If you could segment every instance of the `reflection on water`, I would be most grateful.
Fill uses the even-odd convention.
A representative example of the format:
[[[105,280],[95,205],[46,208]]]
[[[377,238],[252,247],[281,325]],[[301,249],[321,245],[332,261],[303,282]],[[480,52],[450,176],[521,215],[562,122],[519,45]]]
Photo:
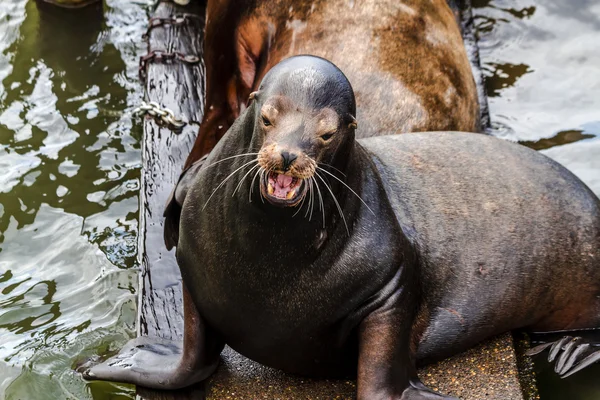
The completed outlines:
[[[596,194],[600,194],[600,2],[593,0],[474,0],[474,11],[489,102],[492,125],[491,134],[516,141],[542,152],[563,164],[583,180]],[[551,366],[541,357],[535,364],[542,400],[596,400],[600,397],[599,364],[563,380],[556,377]]]
[[[135,311],[138,192],[139,188],[141,127],[127,114],[142,98],[135,62],[146,46],[140,41],[153,0],[106,0],[103,10],[93,8],[70,12],[44,7],[32,0],[0,1],[0,232],[0,399],[104,399],[133,398],[132,387],[101,382],[87,384],[71,370],[81,356],[115,351],[134,333]],[[556,159],[580,176],[596,193],[600,194],[600,37],[600,3],[593,0],[473,0],[492,119],[491,134],[520,142]],[[540,388],[543,399],[597,399],[600,395],[600,387],[594,383],[600,367],[559,382],[542,361],[537,365],[544,385]]]
[[[64,11],[34,1],[14,0],[0,2],[0,199],[0,399],[98,399],[133,398],[133,387],[99,382],[88,384],[71,370],[81,356],[114,351],[135,333],[135,315],[138,193],[139,189],[141,126],[132,119],[129,112],[140,102],[141,91],[137,76],[137,59],[146,49],[140,38],[145,29],[152,0],[107,0],[103,6],[74,11]]]
[[[542,151],[563,164],[587,183],[596,194],[600,193],[600,100],[600,3],[594,0],[474,0],[474,12],[489,101],[492,124],[491,134],[511,140],[520,141]]]

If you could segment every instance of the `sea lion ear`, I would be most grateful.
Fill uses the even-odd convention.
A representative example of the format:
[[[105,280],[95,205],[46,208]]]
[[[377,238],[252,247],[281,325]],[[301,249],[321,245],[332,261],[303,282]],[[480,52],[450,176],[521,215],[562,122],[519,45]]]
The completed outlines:
[[[253,91],[255,92],[251,92],[248,99],[248,102],[250,102],[256,99],[258,95],[258,91]]]
[[[357,122],[354,116],[350,115],[351,121],[348,126],[348,128],[351,128],[356,129],[357,127]]]

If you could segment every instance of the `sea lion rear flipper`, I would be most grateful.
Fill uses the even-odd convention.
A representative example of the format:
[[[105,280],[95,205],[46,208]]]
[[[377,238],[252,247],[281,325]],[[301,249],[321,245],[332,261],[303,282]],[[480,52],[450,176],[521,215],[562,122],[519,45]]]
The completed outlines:
[[[90,362],[80,366],[76,369],[82,373],[83,378],[89,380],[104,380],[136,384],[140,386],[156,389],[179,389],[204,380],[212,374],[218,365],[220,353],[224,346],[223,342],[213,331],[208,328],[199,314],[184,284],[183,296],[184,310],[184,340],[172,340],[155,337],[139,337],[128,342],[118,354],[101,363]]]
[[[590,365],[600,361],[600,344],[591,340],[578,337],[565,336],[553,342],[545,343],[528,350],[525,354],[531,356],[538,354],[547,349],[550,349],[548,357],[549,362],[555,362],[555,371],[561,378],[565,378],[585,368]]]
[[[178,181],[168,198],[163,216],[165,217],[164,228],[164,239],[167,249],[170,250],[177,245],[179,236],[179,224],[181,211],[187,192],[197,173],[200,170],[209,154],[207,154],[196,161],[188,168],[184,170],[180,176]]]

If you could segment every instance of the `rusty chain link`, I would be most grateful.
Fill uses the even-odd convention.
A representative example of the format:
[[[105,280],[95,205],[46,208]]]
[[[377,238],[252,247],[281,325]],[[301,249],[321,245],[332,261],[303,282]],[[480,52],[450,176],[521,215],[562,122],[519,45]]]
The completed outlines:
[[[144,56],[140,57],[139,66],[139,74],[142,81],[146,79],[147,75],[147,64],[151,62],[170,62],[175,60],[183,62],[190,64],[197,64],[200,60],[197,56],[191,55],[186,55],[182,53],[178,52],[174,52],[170,53],[160,50],[153,50],[148,54]]]
[[[147,114],[159,119],[164,123],[168,125],[172,126],[177,129],[180,129],[187,124],[180,119],[179,120],[170,109],[161,107],[157,102],[152,101],[147,103],[144,101],[142,101],[140,106],[133,110],[133,114],[142,115]]]
[[[179,52],[168,52],[161,50],[154,50],[144,56],[140,57],[139,64],[139,76],[143,82],[147,77],[147,65],[152,62],[163,63],[169,63],[175,61],[183,62],[192,65],[197,63],[201,60],[197,56],[184,54]],[[177,117],[170,109],[161,107],[158,103],[153,101],[149,102],[142,101],[140,106],[133,110],[133,114],[138,115],[149,115],[176,129],[180,129],[187,124]],[[185,14],[178,14],[168,18],[154,17],[149,20],[149,25],[146,32],[142,37],[146,41],[149,37],[151,30],[157,27],[167,25],[177,26],[185,24],[192,20],[201,20],[201,17],[197,15],[184,13]],[[188,3],[188,0],[174,0],[176,3],[184,5]]]
[[[142,40],[148,40],[151,30],[157,27],[167,25],[177,26],[185,24],[192,20],[199,20],[203,19],[200,16],[192,14],[185,13],[183,14],[177,14],[172,17],[167,18],[155,17],[150,18],[148,27],[146,33],[142,35]]]

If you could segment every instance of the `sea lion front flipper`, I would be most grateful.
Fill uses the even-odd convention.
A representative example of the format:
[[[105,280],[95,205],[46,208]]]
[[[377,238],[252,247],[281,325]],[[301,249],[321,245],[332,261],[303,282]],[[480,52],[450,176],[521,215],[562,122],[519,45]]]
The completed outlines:
[[[388,299],[374,300],[379,303],[378,307],[363,319],[359,326],[359,355],[357,381],[357,400],[383,399],[404,400],[459,400],[435,392],[424,385],[417,376],[414,351],[411,347],[413,321],[415,318],[414,311],[405,305],[414,303],[413,293],[405,287],[398,288],[393,280],[388,287],[379,292]],[[397,276],[401,275],[400,271]]]
[[[203,165],[209,154],[202,157],[182,172],[177,183],[168,197],[164,213],[165,220],[164,225],[164,239],[167,249],[170,250],[177,245],[179,236],[179,224],[182,207],[189,188],[193,182],[196,175]]]
[[[170,340],[160,338],[140,337],[129,341],[118,354],[99,364],[93,365],[84,365],[77,369],[86,380],[103,380],[130,383],[145,387],[157,389],[178,389],[202,381],[211,375],[218,365],[220,352],[224,346],[223,342],[204,323],[184,286],[184,341]]]
[[[580,337],[565,336],[553,342],[545,343],[529,350],[525,354],[531,356],[538,354],[550,347],[548,359],[549,363],[555,361],[555,372],[562,378],[566,378],[596,362],[600,361],[600,351],[599,344],[590,340]]]

